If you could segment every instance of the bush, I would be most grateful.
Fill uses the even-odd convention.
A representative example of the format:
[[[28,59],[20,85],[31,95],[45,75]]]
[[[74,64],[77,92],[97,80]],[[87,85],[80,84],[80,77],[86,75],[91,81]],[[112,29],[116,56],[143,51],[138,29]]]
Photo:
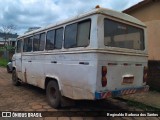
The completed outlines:
[[[6,67],[8,62],[10,62],[6,59],[2,58],[0,58],[0,66],[5,67]]]
[[[15,47],[8,45],[6,46],[0,47],[0,58],[7,59],[7,60],[11,59],[15,51]],[[1,63],[0,65],[1,67]],[[3,59],[3,61],[4,61],[4,60]]]
[[[9,45],[7,46],[0,47],[0,51],[3,52],[7,50],[7,51],[11,52],[15,50],[15,47],[13,47]]]

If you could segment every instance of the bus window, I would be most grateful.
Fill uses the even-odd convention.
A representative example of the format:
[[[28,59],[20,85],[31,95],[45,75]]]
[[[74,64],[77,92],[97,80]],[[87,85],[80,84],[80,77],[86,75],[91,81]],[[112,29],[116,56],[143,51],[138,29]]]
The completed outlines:
[[[42,51],[44,50],[45,44],[45,33],[41,33],[43,34],[40,34],[40,39],[39,50]]]
[[[80,47],[84,47],[88,46],[90,37],[90,20],[82,22],[81,21],[78,25],[78,29],[77,40],[77,46]]]
[[[60,29],[56,29],[55,32],[55,38],[54,45],[54,49],[61,49],[62,48],[63,34],[63,28],[58,28]]]
[[[24,39],[23,52],[31,52],[32,50],[32,41],[33,37],[29,37]]]
[[[72,24],[67,26],[66,25],[65,32],[65,36],[64,47],[67,48],[71,48],[76,47],[76,36],[77,32],[76,34],[77,30],[77,24]]]
[[[39,40],[40,36],[39,34],[38,34],[34,36],[33,41],[33,51],[39,51],[39,47],[40,39]]]
[[[17,43],[16,52],[19,53],[21,52],[21,40],[18,40]]]
[[[122,23],[107,19],[105,19],[104,22],[104,44],[107,46],[123,48],[133,49],[140,50],[144,50],[144,44],[143,29],[142,29],[132,26]]]
[[[53,50],[54,48],[54,40],[55,34],[55,30],[51,30],[47,32],[46,41],[46,48],[44,49],[49,50]]]
[[[85,47],[88,46],[90,37],[90,28],[91,20],[86,20],[78,23],[76,23],[66,26],[65,31],[65,36],[64,47],[67,48],[81,47]]]

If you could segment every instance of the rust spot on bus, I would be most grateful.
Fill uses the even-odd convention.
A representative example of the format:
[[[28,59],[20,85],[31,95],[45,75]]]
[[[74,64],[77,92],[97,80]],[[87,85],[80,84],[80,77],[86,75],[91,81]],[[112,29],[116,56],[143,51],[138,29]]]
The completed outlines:
[[[25,83],[27,83],[27,78],[26,67],[25,70],[24,75]]]

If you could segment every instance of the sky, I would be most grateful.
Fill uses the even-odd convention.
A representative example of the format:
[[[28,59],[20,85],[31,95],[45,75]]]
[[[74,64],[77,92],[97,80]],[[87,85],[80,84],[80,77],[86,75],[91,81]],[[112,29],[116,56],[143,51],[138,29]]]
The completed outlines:
[[[11,32],[20,34],[21,35],[30,27],[42,27],[46,26],[50,24],[53,24],[59,21],[72,17],[90,10],[94,9],[96,5],[100,5],[100,7],[102,7],[118,11],[122,11],[132,6],[137,3],[143,1],[141,0],[0,0],[0,27],[6,25],[4,26],[11,25],[11,24],[15,26],[15,30]]]

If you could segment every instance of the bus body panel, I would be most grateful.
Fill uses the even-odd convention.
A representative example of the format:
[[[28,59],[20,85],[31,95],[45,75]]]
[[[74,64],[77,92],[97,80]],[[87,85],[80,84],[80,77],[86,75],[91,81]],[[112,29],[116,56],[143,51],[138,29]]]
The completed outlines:
[[[45,85],[45,78],[48,77],[56,78],[59,82],[62,94],[67,97],[75,99],[95,99],[93,94],[97,91],[116,90],[124,88],[133,87],[137,87],[142,86],[144,85],[143,80],[143,70],[144,66],[147,66],[146,59],[148,58],[140,56],[139,57],[132,55],[123,55],[104,53],[100,53],[100,51],[96,53],[96,51],[89,51],[92,53],[64,53],[59,55],[45,54],[37,55],[39,56],[30,55],[30,57],[33,56],[31,64],[25,65],[25,63],[23,69],[24,68],[23,72],[24,78],[24,82],[40,87],[44,89]],[[102,66],[107,66],[107,85],[106,87],[102,87],[101,82],[101,72]],[[134,80],[133,84],[122,84],[123,76],[125,76],[126,75],[132,75],[134,76]],[[22,59],[26,57],[29,58],[25,61],[30,60],[29,55],[25,56],[22,55]],[[27,80],[26,82],[25,78],[27,74]],[[136,64],[140,65],[141,66],[136,66]],[[113,64],[114,65],[109,65],[109,64]],[[129,65],[124,65],[127,64]]]
[[[147,66],[146,59],[147,61],[147,57],[138,56],[130,55],[121,55],[115,54],[99,53],[98,56],[98,66],[97,87],[97,91],[110,90],[115,90],[132,87],[137,87],[142,86],[144,85],[143,80],[143,72],[144,66]],[[102,74],[101,72],[102,66],[106,66],[107,68],[107,73],[106,77],[107,79],[107,85],[104,87],[103,88],[101,84]],[[127,84],[123,83],[123,79],[125,76],[129,76],[134,77],[133,83],[129,83]]]
[[[79,99],[83,98],[86,99],[94,99],[94,94],[96,86],[96,81],[97,75],[95,74],[97,70],[96,54],[92,53],[71,53],[54,55],[52,54],[42,54],[44,53],[35,56],[33,55],[22,55],[23,64],[23,73],[24,77],[23,81],[28,83],[42,88],[45,89],[45,77],[56,78],[59,82],[62,94],[70,98]],[[33,62],[28,62],[30,60]]]

